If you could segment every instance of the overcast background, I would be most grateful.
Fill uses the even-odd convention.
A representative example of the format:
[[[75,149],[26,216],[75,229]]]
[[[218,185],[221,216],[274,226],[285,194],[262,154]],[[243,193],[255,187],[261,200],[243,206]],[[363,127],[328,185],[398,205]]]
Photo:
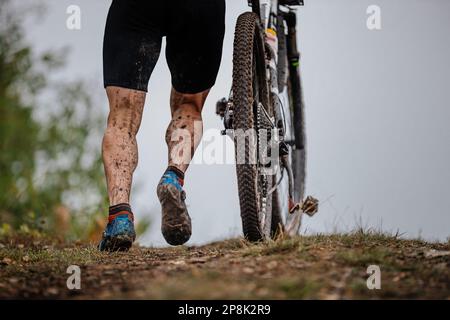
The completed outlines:
[[[302,231],[306,233],[348,231],[359,225],[404,233],[405,237],[422,237],[428,240],[445,240],[450,234],[450,130],[448,126],[450,119],[449,99],[450,85],[450,0],[371,0],[305,0],[306,4],[298,13],[300,24],[299,40],[302,53],[302,69],[305,94],[308,147],[307,192],[321,200],[320,212],[313,218],[305,218]],[[30,19],[27,23],[28,38],[38,52],[51,48],[71,47],[67,68],[58,75],[65,78],[86,78],[92,85],[92,90],[98,102],[98,112],[106,114],[108,109],[102,86],[102,42],[106,16],[111,1],[95,0],[41,0],[49,8],[42,20]],[[169,120],[170,75],[162,53],[152,76],[141,128],[138,137],[140,157],[135,176],[136,185],[131,202],[138,219],[144,214],[151,214],[153,223],[148,233],[139,240],[143,245],[166,245],[160,233],[160,217],[155,188],[166,165],[165,130]],[[233,165],[192,165],[188,171],[185,186],[189,208],[193,221],[193,235],[189,244],[199,244],[239,235],[241,231],[235,173]],[[238,15],[248,9],[245,0],[227,0],[226,33],[222,63],[217,82],[206,103],[204,114],[204,128],[221,128],[222,124],[215,114],[215,101],[228,94],[231,82],[231,58],[234,27]],[[382,30],[371,31],[366,28],[366,9],[371,3],[381,7]],[[80,6],[82,17],[81,31],[66,29],[66,8],[72,4]]]

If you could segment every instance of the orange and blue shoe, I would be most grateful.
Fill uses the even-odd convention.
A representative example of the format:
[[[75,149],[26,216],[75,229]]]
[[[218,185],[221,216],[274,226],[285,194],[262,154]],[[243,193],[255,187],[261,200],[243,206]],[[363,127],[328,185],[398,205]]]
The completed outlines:
[[[136,237],[134,226],[134,218],[129,204],[124,203],[115,205],[109,208],[109,214],[108,223],[104,232],[103,233],[103,237],[98,246],[100,251],[127,251],[132,245]]]

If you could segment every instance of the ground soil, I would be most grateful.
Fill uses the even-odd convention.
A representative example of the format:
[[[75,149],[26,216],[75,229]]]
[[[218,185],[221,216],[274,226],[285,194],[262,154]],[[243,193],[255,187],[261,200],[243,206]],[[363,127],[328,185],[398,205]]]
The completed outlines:
[[[241,239],[233,239],[202,246],[186,246],[163,248],[133,247],[129,252],[101,253],[92,245],[79,243],[69,243],[40,238],[14,237],[0,239],[0,298],[89,299],[260,299],[410,299],[450,299],[450,243],[429,243],[418,240],[403,240],[393,236],[357,232],[350,234],[309,236],[285,239],[259,244],[251,244]],[[66,271],[69,265],[78,265],[81,269],[81,290],[69,290],[66,283],[69,276]],[[369,290],[367,286],[367,269],[369,265],[379,265],[381,273],[381,289]]]

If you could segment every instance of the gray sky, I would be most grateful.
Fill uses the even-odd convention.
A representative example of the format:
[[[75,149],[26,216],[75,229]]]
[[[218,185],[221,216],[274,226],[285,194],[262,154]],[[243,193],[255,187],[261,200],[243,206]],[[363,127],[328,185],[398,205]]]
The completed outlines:
[[[301,23],[299,39],[302,52],[303,79],[305,93],[308,146],[307,192],[322,201],[319,213],[313,219],[305,218],[302,230],[308,233],[350,230],[361,223],[365,226],[403,232],[407,238],[421,236],[429,240],[445,240],[450,234],[450,130],[448,126],[450,115],[448,95],[450,91],[450,2],[446,0],[342,0],[306,0],[306,6],[300,9],[298,15]],[[106,15],[111,1],[93,0],[42,0],[50,9],[42,22],[28,21],[27,28],[29,39],[38,51],[66,46],[72,47],[68,65],[61,75],[66,78],[84,77],[93,83],[92,88],[99,98],[98,111],[107,114],[107,104],[102,90],[102,41]],[[170,74],[163,53],[151,78],[142,125],[138,137],[140,160],[134,179],[138,187],[131,200],[137,218],[150,213],[154,222],[150,231],[139,241],[145,245],[166,245],[160,233],[159,205],[155,190],[158,181],[166,166],[166,149],[164,135],[169,119]],[[233,165],[193,165],[188,171],[186,181],[187,200],[193,221],[193,235],[189,244],[198,244],[238,235],[241,231],[235,173]],[[227,25],[222,64],[217,81],[206,103],[204,114],[205,128],[221,128],[222,124],[215,114],[215,101],[228,94],[231,83],[231,69],[232,37],[237,16],[247,9],[246,0],[227,0]],[[82,30],[71,31],[66,28],[66,8],[72,4],[80,6],[82,14]],[[371,3],[381,7],[382,30],[371,31],[366,28],[366,9]]]

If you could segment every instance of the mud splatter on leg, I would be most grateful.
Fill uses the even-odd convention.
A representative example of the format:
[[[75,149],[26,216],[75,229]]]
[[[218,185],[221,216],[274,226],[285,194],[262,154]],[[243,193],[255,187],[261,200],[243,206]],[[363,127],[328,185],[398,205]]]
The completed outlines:
[[[184,94],[172,89],[171,98],[171,107],[172,119],[166,131],[166,142],[168,146],[168,158],[169,166],[173,166],[184,172],[186,171],[202,136],[202,121],[201,112],[209,90],[204,91],[196,94]]]
[[[110,205],[122,203],[129,203],[130,193],[133,173],[136,168],[138,160],[138,151],[136,137],[141,121],[143,109],[145,101],[145,92],[116,87],[108,87],[107,92],[110,108],[106,130],[103,139],[102,150],[103,160],[108,190]]]

